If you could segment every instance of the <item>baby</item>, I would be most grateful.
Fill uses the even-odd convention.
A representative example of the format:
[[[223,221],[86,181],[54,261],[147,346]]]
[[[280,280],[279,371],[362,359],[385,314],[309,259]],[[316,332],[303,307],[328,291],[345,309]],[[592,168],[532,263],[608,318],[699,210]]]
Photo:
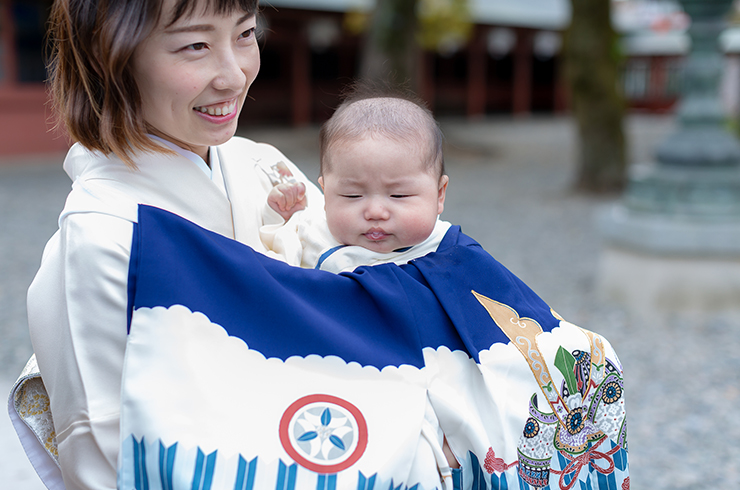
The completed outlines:
[[[357,86],[322,127],[320,133],[320,175],[318,181],[324,191],[326,222],[304,218],[298,227],[305,256],[316,257],[314,268],[335,272],[351,270],[359,266],[392,262],[401,264],[435,251],[451,224],[437,219],[443,210],[449,176],[445,175],[441,131],[432,114],[421,101],[408,94],[390,93],[370,87]],[[268,194],[268,204],[288,221],[294,213],[305,208],[305,185],[283,180]],[[439,441],[441,450],[440,467],[455,468],[459,466],[445,439]],[[339,244],[326,250],[311,250],[319,247],[326,248],[326,239],[320,228],[324,225]]]
[[[435,250],[450,225],[437,219],[444,208],[445,195],[449,177],[445,174],[442,147],[442,134],[430,111],[420,102],[407,95],[392,95],[369,88],[359,88],[348,96],[322,128],[320,134],[320,176],[318,180],[324,192],[326,224],[337,245],[326,250],[326,240],[311,240],[317,223],[298,225],[305,256],[316,257],[314,267],[337,272],[361,266],[387,262],[404,263]],[[284,183],[275,186],[268,197],[268,205],[287,220],[305,205],[304,187],[300,184]],[[315,246],[324,248],[314,251]]]

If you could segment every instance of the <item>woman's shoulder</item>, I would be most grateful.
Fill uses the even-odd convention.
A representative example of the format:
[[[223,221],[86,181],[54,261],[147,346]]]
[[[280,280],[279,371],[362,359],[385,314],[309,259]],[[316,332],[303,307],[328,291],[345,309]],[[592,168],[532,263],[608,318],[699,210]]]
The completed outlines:
[[[239,136],[235,136],[223,144],[218,146],[219,149],[232,150],[250,150],[268,153],[280,153],[280,150],[268,143],[264,143]]]
[[[107,185],[105,181],[101,183],[95,182],[75,182],[72,189],[67,198],[59,219],[60,224],[73,216],[93,214],[107,216],[116,220],[121,220],[136,223],[138,215],[138,201],[125,192]]]
[[[91,212],[89,213],[76,213],[68,216],[60,226],[59,237],[68,253],[74,251],[83,256],[92,251],[111,250],[122,251],[127,258],[129,251],[135,222],[118,216],[106,213]]]
[[[247,151],[252,158],[284,158],[283,154],[275,147],[271,144],[255,141],[244,137],[234,136],[230,140],[223,144],[218,146],[219,151],[223,154],[230,155],[235,154],[243,158]]]

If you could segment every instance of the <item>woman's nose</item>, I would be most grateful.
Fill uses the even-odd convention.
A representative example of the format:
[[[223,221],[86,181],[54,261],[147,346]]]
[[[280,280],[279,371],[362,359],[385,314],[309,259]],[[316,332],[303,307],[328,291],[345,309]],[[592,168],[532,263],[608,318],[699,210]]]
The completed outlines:
[[[218,63],[217,72],[213,82],[214,87],[219,90],[230,90],[239,91],[243,89],[246,84],[247,78],[246,73],[248,60],[244,56],[240,56],[231,50],[225,50],[219,58]]]

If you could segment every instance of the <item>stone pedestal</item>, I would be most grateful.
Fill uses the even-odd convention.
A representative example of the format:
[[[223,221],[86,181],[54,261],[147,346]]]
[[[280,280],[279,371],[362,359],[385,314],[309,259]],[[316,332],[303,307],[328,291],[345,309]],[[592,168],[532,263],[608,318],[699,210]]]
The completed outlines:
[[[678,108],[679,129],[656,148],[655,162],[632,167],[624,199],[599,217],[601,229],[605,242],[601,263],[599,289],[604,298],[622,303],[634,312],[651,315],[692,311],[740,310],[740,142],[726,131],[718,89],[722,63],[716,41],[723,24],[723,15],[730,7],[732,0],[680,0],[691,19],[692,51],[684,67],[682,98]]]
[[[673,314],[700,314],[723,312],[740,312],[740,221],[720,220],[713,222],[701,221],[678,216],[672,218],[634,211],[619,203],[599,215],[601,232],[605,239],[598,271],[598,287],[601,298],[624,305],[630,312],[644,318],[664,318]]]
[[[727,310],[740,311],[740,167],[731,165],[699,168],[654,164],[633,166],[628,188],[622,201],[607,209],[598,216],[600,231],[604,241],[599,274],[599,292],[604,299],[616,302],[641,315],[665,315],[670,313]]]
[[[664,318],[673,314],[705,314],[740,310],[740,258],[709,258],[653,255],[627,249],[608,247],[602,253],[599,275],[602,279],[599,285],[601,294],[618,303],[627,306],[632,313],[644,318]]]

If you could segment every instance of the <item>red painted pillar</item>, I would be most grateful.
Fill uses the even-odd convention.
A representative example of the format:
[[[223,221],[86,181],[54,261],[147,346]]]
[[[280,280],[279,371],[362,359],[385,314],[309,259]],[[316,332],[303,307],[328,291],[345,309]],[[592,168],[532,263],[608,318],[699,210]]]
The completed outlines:
[[[291,89],[292,111],[292,125],[299,126],[307,125],[311,120],[312,99],[311,94],[311,80],[310,49],[305,31],[301,27],[292,38],[291,49]]]
[[[662,102],[665,98],[667,76],[667,67],[666,58],[662,56],[655,56],[651,58],[648,95],[654,102]]]
[[[512,112],[516,115],[525,115],[531,113],[532,85],[532,70],[533,54],[532,50],[533,36],[532,31],[525,29],[517,29],[517,40],[514,52],[513,96],[512,105]]]
[[[433,112],[435,106],[436,88],[434,76],[434,53],[424,50],[420,50],[418,67],[419,73],[419,95],[426,102],[429,109]]]
[[[1,69],[3,77],[0,81],[0,85],[6,86],[16,84],[18,75],[17,72],[17,64],[15,40],[15,26],[12,14],[12,1],[8,0],[0,2],[0,44],[3,55],[0,59]]]
[[[484,116],[486,111],[487,93],[487,84],[486,80],[487,64],[488,57],[486,48],[484,44],[484,37],[481,29],[476,27],[471,42],[469,43],[467,61],[467,114],[468,118],[478,118]]]
[[[564,70],[564,62],[563,57],[557,57],[555,60],[554,93],[554,112],[560,114],[567,113],[570,108],[570,96],[565,79]]]

